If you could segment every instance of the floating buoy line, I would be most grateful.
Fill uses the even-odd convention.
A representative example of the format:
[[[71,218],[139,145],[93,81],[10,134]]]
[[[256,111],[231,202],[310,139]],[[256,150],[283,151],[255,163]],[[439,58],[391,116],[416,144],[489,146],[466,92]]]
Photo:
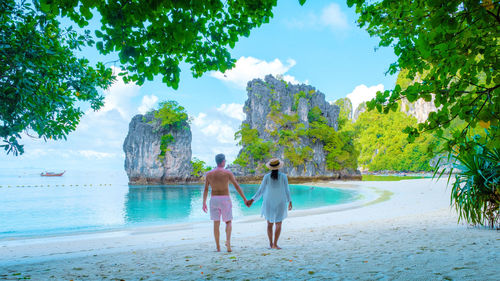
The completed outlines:
[[[112,186],[112,184],[66,184],[57,184],[49,185],[51,184],[41,185],[43,184],[38,185],[34,184],[36,185],[0,185],[0,188],[16,188],[35,187],[101,187]]]

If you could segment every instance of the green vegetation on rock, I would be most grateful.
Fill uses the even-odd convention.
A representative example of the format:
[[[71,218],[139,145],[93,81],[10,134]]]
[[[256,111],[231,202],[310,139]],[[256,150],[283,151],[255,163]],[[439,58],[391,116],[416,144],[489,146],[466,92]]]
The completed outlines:
[[[360,149],[359,165],[371,171],[429,171],[433,169],[428,162],[433,158],[433,148],[438,145],[438,140],[429,134],[423,134],[414,142],[410,144],[407,140],[407,136],[402,130],[408,126],[412,126],[417,123],[416,118],[409,116],[399,110],[385,114],[374,111],[365,112],[361,114],[354,124],[354,129],[356,133],[356,142]]]
[[[195,177],[200,177],[202,176],[207,172],[213,169],[212,167],[208,166],[207,166],[205,162],[195,157],[191,160],[191,164],[193,168],[191,175]]]
[[[293,98],[294,98],[294,102],[291,109],[293,110],[291,111],[297,111],[298,105],[301,98],[307,98],[307,94],[303,91],[299,91],[301,92],[295,94]]]
[[[352,103],[349,98],[345,97],[347,98],[343,98],[336,100],[334,104],[336,105],[340,108],[338,120],[338,125],[341,129],[343,127],[348,123],[346,122],[350,122],[351,116],[350,116],[352,111],[353,113],[355,109],[352,107]]]
[[[158,110],[153,111],[154,116],[154,120],[149,123],[156,123],[161,127],[167,132],[161,138],[159,159],[163,159],[167,151],[169,151],[168,145],[175,142],[174,136],[168,131],[173,130],[186,129],[189,122],[188,116],[184,107],[180,106],[176,101],[169,100],[160,103]]]
[[[188,120],[188,116],[184,107],[181,106],[175,101],[170,100],[162,102],[159,106],[159,109],[154,112],[155,119],[160,120],[160,125],[165,128],[175,128],[177,129],[182,128],[184,123]]]
[[[311,122],[307,134],[314,142],[319,141],[323,142],[326,155],[326,165],[329,170],[339,170],[345,168],[357,169],[357,160],[359,153],[355,147],[350,131],[341,129],[337,132],[334,128],[327,125],[325,121],[321,120]]]
[[[234,163],[239,165],[243,167],[247,167],[250,162],[258,162],[262,163],[265,160],[271,157],[271,154],[275,149],[274,143],[271,141],[265,141],[259,137],[258,130],[256,129],[251,129],[248,124],[242,124],[239,130],[235,134],[235,139],[238,140],[238,145],[242,146],[243,149]]]

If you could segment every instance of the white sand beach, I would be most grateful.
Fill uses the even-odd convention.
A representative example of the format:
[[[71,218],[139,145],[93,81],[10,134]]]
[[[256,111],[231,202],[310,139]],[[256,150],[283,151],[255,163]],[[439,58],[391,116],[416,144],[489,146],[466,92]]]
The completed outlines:
[[[61,236],[4,240],[0,240],[0,279],[11,280],[25,279],[40,280],[213,280],[221,279],[242,280],[270,279],[291,280],[500,280],[500,231],[457,224],[457,214],[450,208],[449,193],[445,180],[435,181],[424,179],[395,182],[337,182],[311,184],[318,186],[342,186],[346,188],[360,188],[370,191],[371,195],[356,204],[301,211],[292,210],[284,222],[280,243],[282,250],[268,250],[265,221],[257,216],[236,219],[233,224],[232,253],[215,252],[211,222],[183,224]]]

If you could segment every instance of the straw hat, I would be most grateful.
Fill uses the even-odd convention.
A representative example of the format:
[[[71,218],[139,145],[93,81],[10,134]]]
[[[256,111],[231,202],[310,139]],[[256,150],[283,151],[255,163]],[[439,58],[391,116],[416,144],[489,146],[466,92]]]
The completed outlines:
[[[278,158],[272,158],[266,163],[266,167],[270,169],[271,170],[277,170],[283,167],[284,163],[283,161],[282,161]]]

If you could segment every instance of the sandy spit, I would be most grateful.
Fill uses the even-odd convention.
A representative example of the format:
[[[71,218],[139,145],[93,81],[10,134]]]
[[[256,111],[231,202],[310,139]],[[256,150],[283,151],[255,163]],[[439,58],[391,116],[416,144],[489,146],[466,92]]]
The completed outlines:
[[[283,250],[269,250],[265,231],[266,225],[263,219],[254,217],[235,220],[233,224],[233,253],[215,252],[211,222],[160,227],[141,228],[86,234],[10,240],[0,240],[0,279],[5,280],[29,279],[34,280],[206,280],[232,279],[237,280],[422,280],[500,280],[500,231],[457,224],[457,214],[449,207],[449,189],[444,181],[434,181],[424,179],[395,182],[357,182],[312,184],[317,185],[370,190],[374,195],[356,206],[306,211],[292,211],[284,222],[280,245]]]

